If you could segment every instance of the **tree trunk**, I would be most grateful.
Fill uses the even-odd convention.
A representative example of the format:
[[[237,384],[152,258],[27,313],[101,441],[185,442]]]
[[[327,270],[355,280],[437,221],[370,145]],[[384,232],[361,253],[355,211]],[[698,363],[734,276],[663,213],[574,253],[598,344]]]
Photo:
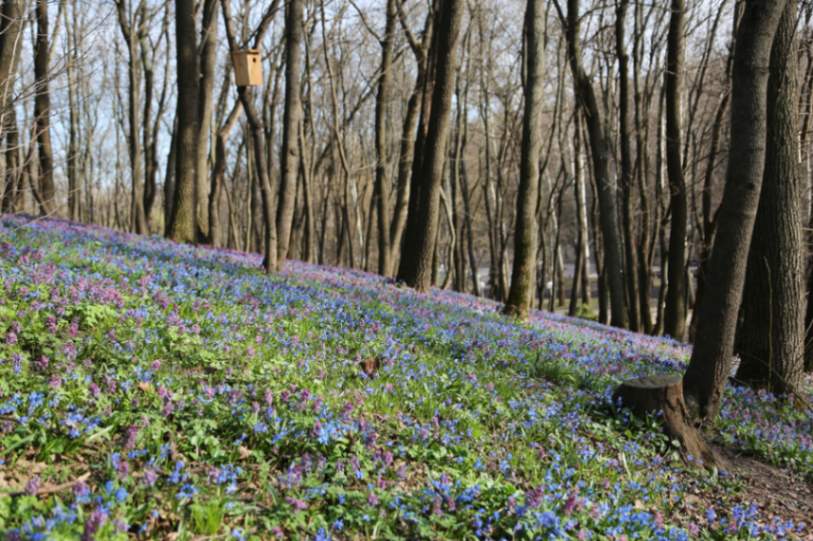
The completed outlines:
[[[80,128],[79,121],[79,100],[77,96],[78,82],[77,70],[79,63],[79,51],[75,44],[70,54],[70,60],[66,66],[69,119],[68,123],[69,137],[66,160],[67,166],[68,191],[67,196],[68,210],[67,214],[69,219],[75,221],[80,220],[80,212],[81,192],[79,174],[79,160],[80,156],[79,149]]]
[[[21,157],[20,141],[16,113],[11,99],[14,89],[15,76],[22,49],[22,34],[25,20],[21,8],[21,3],[16,0],[4,0],[0,13],[0,114],[2,118],[0,125],[0,141],[5,137],[5,170],[3,176],[5,184],[2,196],[2,212],[15,212],[22,194],[24,193]]]
[[[23,46],[22,41],[22,34],[25,18],[21,10],[22,4],[19,0],[4,0],[0,12],[0,112],[4,112],[9,107],[15,79],[16,70]],[[1,126],[0,130],[5,130],[5,126]]]
[[[195,188],[196,176],[195,170],[197,153],[199,77],[194,0],[175,0],[176,18],[177,79],[178,83],[176,117],[177,115],[177,138],[175,183],[173,211],[170,229],[170,238],[175,241],[192,243],[196,240]]]
[[[213,99],[213,91],[216,63],[217,41],[217,0],[204,0],[203,5],[199,61],[199,83],[197,108],[198,122],[196,135],[195,158],[195,192],[196,234],[198,242],[205,242],[210,236],[209,195],[210,183],[208,176],[209,171],[208,164],[210,146],[209,142],[212,129]]]
[[[36,9],[37,30],[34,51],[35,94],[34,103],[35,129],[38,150],[39,166],[38,175],[40,202],[40,211],[44,216],[56,212],[56,198],[54,178],[53,153],[50,130],[49,53],[49,33],[48,0],[37,0]]]
[[[712,466],[719,463],[720,459],[707,444],[700,433],[695,427],[690,412],[684,399],[682,384],[679,374],[672,376],[663,376],[645,377],[625,382],[616,389],[613,399],[620,399],[621,403],[635,414],[643,417],[648,414],[658,415],[668,436],[679,442],[684,460],[688,463],[701,464]]]
[[[803,369],[804,335],[804,258],[802,236],[802,186],[798,162],[796,102],[797,96],[794,32],[797,2],[789,0],[778,27],[771,54],[768,94],[767,144],[763,182],[750,250],[736,349],[741,359],[737,379],[758,387],[765,387],[778,394],[794,393],[799,390]]]
[[[138,50],[139,42],[135,33],[140,32],[142,25],[146,24],[143,20],[146,8],[142,2],[133,12],[132,3],[119,0],[116,3],[119,26],[123,36],[128,53],[127,71],[128,75],[128,130],[126,135],[128,144],[128,152],[130,163],[131,189],[130,214],[130,230],[135,233],[142,234],[147,232],[147,223],[143,205],[143,189],[142,185],[143,171],[143,154],[142,141],[139,132],[146,120],[139,117],[139,108],[142,100],[141,95],[141,77],[139,69],[139,55]]]
[[[736,48],[733,67],[729,156],[724,193],[717,219],[717,230],[706,274],[707,289],[698,308],[697,336],[689,365],[683,380],[685,394],[692,413],[702,420],[712,421],[718,413],[726,380],[729,375],[737,322],[745,277],[745,271],[765,165],[766,137],[767,87],[771,49],[773,38],[786,2],[782,0],[747,0],[736,37]]]
[[[681,73],[683,69],[685,4],[683,0],[672,0],[667,52],[667,65],[665,73],[666,139],[666,154],[667,168],[670,190],[671,224],[669,246],[668,282],[664,315],[664,333],[678,340],[684,339],[686,328],[686,242],[688,218],[686,187],[682,169],[680,104],[681,100]]]
[[[714,218],[712,212],[712,192],[714,173],[719,147],[720,134],[722,127],[727,104],[731,94],[727,90],[718,105],[713,124],[709,155],[707,163],[702,196],[703,225],[699,259],[700,263],[697,273],[697,283],[695,297],[695,310],[699,303],[705,290],[705,271],[712,244],[714,229]],[[696,335],[696,326],[697,318],[693,318],[690,330],[690,341],[693,342]]]
[[[20,156],[20,141],[15,110],[11,99],[14,89],[16,71],[22,49],[22,34],[25,19],[21,11],[22,4],[17,0],[4,0],[0,12],[0,118],[0,142],[5,138],[5,170],[3,174],[4,185],[0,212],[16,212],[18,199],[23,192]]]
[[[246,86],[238,86],[238,95],[247,119],[253,148],[254,164],[256,168],[256,175],[259,186],[263,217],[263,246],[264,254],[263,265],[267,273],[276,272],[279,266],[277,230],[274,218],[275,198],[271,186],[269,170],[266,153],[266,146],[265,133],[259,116]],[[234,31],[231,25],[230,0],[221,0],[224,23],[230,50],[237,51],[237,45]]]
[[[226,145],[229,135],[239,119],[242,108],[240,102],[236,102],[229,113],[226,120],[218,131],[216,140],[215,159],[211,177],[211,185],[209,191],[208,211],[209,219],[209,234],[208,241],[211,245],[217,247],[222,243],[220,219],[220,196],[223,189],[226,165]]]
[[[7,213],[15,212],[20,195],[23,191],[22,180],[22,169],[20,161],[20,143],[15,108],[8,108],[3,119],[3,131],[6,146],[4,154],[5,162],[4,180],[5,184],[2,196],[2,205],[0,212]]]
[[[298,131],[301,125],[302,113],[300,79],[302,70],[300,49],[303,41],[303,0],[289,0],[286,4],[285,36],[286,50],[286,67],[285,102],[283,118],[283,137],[281,150],[280,167],[281,173],[279,206],[277,210],[276,223],[278,246],[277,254],[280,261],[284,261],[288,255],[298,176],[299,159],[298,152]]]
[[[542,137],[542,116],[544,104],[544,80],[545,10],[542,0],[527,0],[524,27],[525,79],[524,83],[525,109],[523,121],[519,187],[517,197],[517,210],[514,240],[514,257],[510,290],[503,312],[524,319],[531,308],[536,281],[535,276],[537,260],[538,228],[536,217],[536,206],[539,189],[539,166]]]
[[[587,224],[586,204],[584,180],[582,172],[581,141],[581,136],[577,119],[573,143],[574,179],[574,199],[577,223],[574,269],[572,283],[570,305],[567,315],[576,316],[579,310],[579,302],[587,304],[589,297],[589,281],[584,279],[587,275],[589,266],[589,255],[587,246],[589,239]],[[580,298],[579,291],[580,285],[582,289]]]
[[[377,212],[378,246],[378,273],[383,276],[387,275],[391,266],[390,228],[391,212],[389,201],[389,180],[388,175],[389,157],[387,152],[388,142],[388,113],[392,83],[392,60],[395,42],[395,27],[397,19],[396,0],[387,0],[385,34],[381,42],[382,55],[379,76],[379,82],[375,108],[375,132],[376,164],[374,194],[375,205]]]
[[[164,63],[161,81],[161,91],[156,101],[156,114],[152,114],[156,76],[155,75],[155,60],[158,53],[153,46],[149,36],[149,32],[141,31],[139,35],[142,68],[144,83],[144,101],[142,111],[143,124],[142,133],[142,144],[144,152],[143,210],[148,231],[152,231],[152,212],[158,191],[157,186],[157,179],[159,164],[158,155],[159,133],[166,107],[167,98],[169,93],[169,62]],[[165,5],[162,20],[162,37],[169,45],[169,6]]]
[[[570,64],[574,82],[577,101],[585,116],[593,164],[593,172],[596,182],[598,196],[604,259],[604,273],[609,294],[610,306],[610,322],[614,327],[628,327],[628,322],[625,295],[624,276],[616,208],[616,186],[610,172],[610,151],[608,137],[599,106],[591,80],[582,67],[579,41],[579,0],[568,0],[568,9],[566,27]]]
[[[434,71],[431,110],[426,128],[422,117],[418,130],[418,142],[423,141],[421,147],[416,146],[415,158],[413,165],[408,214],[401,259],[397,279],[419,290],[426,290],[431,286],[433,257],[439,218],[439,201],[450,123],[451,98],[454,91],[457,59],[457,41],[463,15],[464,3],[460,0],[439,0],[436,13],[437,21],[429,54],[436,60],[431,64]],[[426,138],[419,137],[425,128]]]
[[[177,155],[177,114],[173,124],[172,131],[170,135],[169,154],[167,158],[163,189],[164,205],[164,236],[169,237],[172,224],[171,218],[174,212],[174,199],[176,183],[175,178]]]
[[[631,141],[629,121],[629,106],[630,102],[627,46],[625,42],[626,14],[628,0],[619,0],[617,6],[616,29],[616,51],[619,67],[619,138],[621,159],[620,164],[620,181],[622,201],[622,216],[624,255],[625,259],[627,303],[630,330],[640,331],[641,327],[638,306],[638,269],[633,222],[632,196],[633,178],[633,170],[631,150]]]

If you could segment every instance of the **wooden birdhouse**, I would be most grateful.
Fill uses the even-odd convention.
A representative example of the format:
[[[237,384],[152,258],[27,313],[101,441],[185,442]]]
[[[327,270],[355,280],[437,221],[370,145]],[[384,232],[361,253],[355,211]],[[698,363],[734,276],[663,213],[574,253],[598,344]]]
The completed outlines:
[[[257,86],[263,84],[262,66],[259,49],[244,49],[232,52],[232,58],[235,77],[235,82],[237,86]]]

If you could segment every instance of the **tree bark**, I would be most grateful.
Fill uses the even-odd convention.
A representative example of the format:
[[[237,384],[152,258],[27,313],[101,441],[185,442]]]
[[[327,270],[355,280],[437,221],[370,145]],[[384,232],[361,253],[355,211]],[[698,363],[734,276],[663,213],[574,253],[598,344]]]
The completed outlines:
[[[22,35],[25,19],[21,9],[22,5],[18,0],[4,0],[0,12],[0,112],[4,112],[10,105],[10,101],[13,90],[16,71],[22,49]],[[4,130],[6,126],[1,126],[0,130]]]
[[[263,217],[264,258],[263,265],[267,273],[275,272],[279,269],[278,244],[274,210],[276,201],[271,186],[269,170],[266,153],[266,146],[265,133],[259,116],[249,95],[248,88],[244,86],[238,86],[238,95],[247,119],[253,148],[254,164],[257,170],[256,175],[259,186]],[[234,31],[231,24],[230,5],[230,0],[221,0],[221,4],[225,28],[230,50],[238,50]]]
[[[198,120],[195,150],[195,203],[197,238],[198,242],[204,242],[210,237],[209,194],[210,185],[208,164],[210,143],[210,134],[212,130],[213,96],[217,46],[217,0],[204,0],[203,5],[203,13],[201,31],[199,62],[199,80],[197,110]]]
[[[629,328],[639,332],[641,328],[638,306],[638,269],[633,222],[632,195],[633,179],[633,172],[629,118],[629,108],[630,102],[627,46],[625,37],[626,19],[628,0],[618,0],[616,22],[616,54],[618,58],[619,70],[619,112],[620,174],[620,181],[622,201],[622,215],[623,237],[626,278],[627,305],[629,320]]]
[[[283,136],[280,161],[280,194],[276,220],[278,247],[277,254],[280,261],[284,261],[288,255],[298,176],[299,159],[298,134],[301,125],[302,113],[300,79],[302,70],[300,49],[303,41],[303,14],[304,4],[303,0],[289,0],[286,4],[285,36],[286,42],[286,64],[285,103],[283,117]]]
[[[771,54],[767,114],[767,144],[763,182],[750,250],[736,348],[741,360],[736,379],[757,387],[765,387],[778,394],[796,393],[799,389],[803,372],[804,342],[804,248],[802,238],[802,183],[798,166],[796,56],[794,33],[796,1],[788,0],[776,34]]]
[[[570,306],[568,312],[569,316],[577,316],[579,309],[579,303],[588,304],[590,295],[588,275],[589,263],[589,234],[588,229],[585,188],[582,163],[581,136],[578,117],[575,117],[575,131],[573,139],[574,183],[574,202],[577,222],[576,226],[577,232],[575,251],[574,271],[571,290]],[[578,294],[581,286],[581,295]]]
[[[579,40],[579,0],[568,0],[568,13],[565,21],[568,52],[577,101],[585,116],[598,197],[604,260],[603,269],[609,291],[611,325],[618,327],[628,327],[628,321],[625,297],[624,273],[616,207],[616,184],[610,173],[610,151],[608,137],[591,80],[582,67]]]
[[[383,276],[387,275],[391,266],[391,247],[390,228],[391,212],[389,200],[390,195],[388,174],[389,158],[387,151],[388,143],[388,110],[391,97],[393,57],[395,41],[395,27],[397,20],[396,0],[387,0],[385,33],[381,43],[382,54],[380,68],[378,89],[375,108],[375,134],[376,164],[374,194],[374,198],[377,214],[378,250],[378,273]]]
[[[128,53],[128,120],[129,128],[126,135],[127,139],[130,164],[131,187],[130,216],[130,230],[135,233],[142,234],[147,232],[148,228],[143,203],[143,188],[142,184],[143,170],[143,152],[142,141],[139,131],[147,120],[140,117],[139,110],[142,101],[141,92],[141,74],[139,70],[139,42],[137,34],[143,32],[146,5],[141,1],[134,11],[131,3],[124,0],[117,0],[116,5],[119,25]]]
[[[682,167],[681,142],[681,73],[683,69],[684,46],[685,6],[684,0],[672,0],[667,52],[667,64],[665,73],[666,139],[666,151],[667,171],[670,189],[671,223],[669,246],[668,280],[664,318],[664,333],[678,340],[684,339],[686,328],[686,298],[687,292],[686,269],[686,243],[688,215],[686,187]]]
[[[524,83],[525,109],[523,120],[519,186],[517,196],[517,210],[514,240],[514,257],[510,290],[503,313],[525,319],[531,307],[536,281],[535,275],[537,262],[538,228],[536,216],[539,187],[539,166],[542,137],[542,117],[544,102],[545,10],[543,0],[527,0],[524,27],[525,40],[524,49],[525,79]]]
[[[682,455],[686,463],[713,466],[719,463],[720,459],[707,444],[698,430],[694,426],[691,414],[684,399],[682,384],[679,374],[674,376],[665,376],[645,377],[625,382],[616,389],[613,399],[620,399],[621,403],[637,415],[658,414],[668,436],[672,439],[676,439],[680,444]]]
[[[175,178],[177,154],[177,115],[176,115],[170,136],[169,153],[167,159],[166,168],[164,178],[163,194],[164,200],[164,236],[169,237],[172,224],[172,217],[174,213],[174,200],[176,183]]]
[[[736,48],[733,66],[730,133],[731,137],[725,188],[717,219],[717,230],[706,274],[707,289],[698,308],[697,336],[688,368],[683,378],[684,392],[689,406],[696,417],[707,422],[715,418],[719,410],[725,383],[729,375],[738,315],[742,296],[749,247],[758,205],[765,163],[766,140],[767,86],[772,42],[785,4],[785,0],[746,0],[743,14],[736,36]]]
[[[211,176],[208,205],[209,223],[209,231],[208,242],[213,246],[218,247],[222,242],[220,220],[220,196],[223,189],[226,165],[226,143],[231,132],[236,124],[242,111],[241,103],[239,101],[234,104],[225,121],[218,131],[215,148],[215,159]]]
[[[174,200],[170,231],[170,238],[178,242],[194,242],[196,238],[195,186],[198,125],[198,112],[199,82],[197,44],[194,0],[176,0],[176,29],[177,75],[178,86],[176,115],[177,119],[176,138],[177,138]]]
[[[407,108],[401,132],[397,173],[396,202],[390,228],[390,248],[391,254],[389,258],[390,267],[386,270],[388,276],[396,273],[395,263],[400,253],[404,232],[406,227],[410,195],[410,187],[411,173],[414,163],[414,156],[417,127],[421,102],[422,91],[428,67],[426,49],[432,34],[432,16],[427,16],[421,43],[410,39],[417,66],[417,74],[414,87],[407,103]],[[399,10],[399,20],[403,21]]]
[[[4,179],[5,183],[2,195],[2,206],[0,210],[3,214],[17,211],[18,200],[23,192],[22,180],[23,176],[20,160],[20,143],[15,108],[9,108],[5,113],[3,120],[3,131],[6,146],[4,151],[5,163]]]
[[[48,5],[47,0],[37,0],[36,7],[37,28],[34,51],[35,96],[34,101],[35,131],[38,150],[39,166],[38,175],[40,203],[40,211],[44,216],[56,212],[56,191],[54,179],[53,151],[51,142],[50,123],[49,58],[49,28]]]
[[[712,191],[715,166],[719,149],[720,138],[727,104],[731,94],[727,90],[718,105],[713,124],[709,153],[704,180],[702,199],[703,225],[699,259],[700,261],[697,273],[697,283],[695,297],[695,311],[705,291],[705,271],[712,244],[714,231],[714,217],[712,211]],[[696,335],[696,328],[697,318],[693,318],[690,330],[690,341],[693,342]]]
[[[20,141],[16,116],[12,101],[16,71],[22,49],[22,35],[25,19],[22,13],[20,1],[15,0],[4,0],[0,13],[0,114],[2,118],[0,125],[0,136],[5,137],[5,165],[4,178],[5,184],[2,196],[2,212],[15,212],[19,196],[23,193],[21,181],[22,177],[20,163]]]
[[[80,124],[79,117],[80,113],[79,98],[77,94],[79,90],[79,84],[77,71],[80,65],[80,49],[77,34],[81,31],[74,26],[72,35],[68,35],[67,39],[72,49],[68,55],[69,59],[66,68],[68,103],[69,112],[68,117],[69,138],[66,158],[68,187],[67,200],[68,207],[67,212],[68,218],[73,221],[77,221],[81,219],[80,207],[82,199],[81,186],[79,175],[80,145]],[[74,5],[74,24],[76,21],[76,10]]]
[[[425,138],[420,136],[424,129],[424,118],[419,126],[411,180],[410,199],[401,259],[397,279],[418,290],[426,290],[430,287],[432,278],[432,263],[439,218],[440,192],[450,126],[451,100],[455,84],[457,53],[457,44],[465,3],[461,0],[439,0],[436,13],[437,21],[429,54],[436,60],[430,63],[434,70],[431,108]],[[417,142],[424,142],[419,148]]]

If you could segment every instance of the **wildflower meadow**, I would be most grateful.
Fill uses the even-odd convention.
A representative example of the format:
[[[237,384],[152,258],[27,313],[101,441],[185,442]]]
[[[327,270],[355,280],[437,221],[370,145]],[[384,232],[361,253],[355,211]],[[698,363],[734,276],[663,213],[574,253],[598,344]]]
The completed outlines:
[[[5,216],[0,221],[0,534],[7,539],[336,539],[789,539],[811,536],[811,522],[769,512],[743,498],[737,478],[724,470],[707,471],[683,462],[655,418],[635,419],[611,400],[613,388],[628,376],[682,371],[690,349],[683,344],[543,312],[521,324],[500,314],[498,303],[448,291],[414,292],[373,274],[288,261],[280,275],[264,275],[259,256],[185,245],[57,220]],[[716,429],[718,444],[733,447],[806,482],[813,482],[813,416],[807,407],[777,401],[767,394],[730,384]]]

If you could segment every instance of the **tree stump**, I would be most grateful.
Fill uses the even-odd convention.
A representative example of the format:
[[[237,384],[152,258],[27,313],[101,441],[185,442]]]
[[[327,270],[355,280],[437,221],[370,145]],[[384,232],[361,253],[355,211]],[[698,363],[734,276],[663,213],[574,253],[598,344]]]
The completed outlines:
[[[641,416],[662,412],[662,420],[666,434],[680,443],[682,457],[686,462],[716,467],[720,461],[693,423],[684,399],[681,375],[668,375],[637,378],[621,384],[614,392],[613,398],[621,400],[622,405],[629,409],[636,415]]]

